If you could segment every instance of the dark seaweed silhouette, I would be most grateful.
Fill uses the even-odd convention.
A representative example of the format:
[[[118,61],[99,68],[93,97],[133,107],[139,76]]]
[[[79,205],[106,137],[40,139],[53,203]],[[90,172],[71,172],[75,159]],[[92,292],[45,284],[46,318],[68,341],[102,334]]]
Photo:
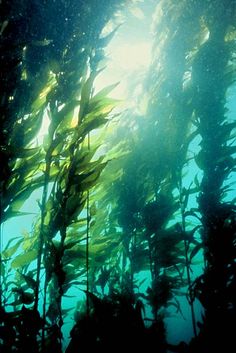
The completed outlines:
[[[71,340],[65,353],[69,353],[80,352],[85,352],[89,349],[99,352],[109,352],[114,349],[121,350],[127,348],[140,352],[144,349],[150,349],[156,346],[159,353],[166,352],[165,329],[162,320],[156,322],[152,324],[147,328],[144,323],[142,316],[142,305],[140,301],[133,303],[130,298],[120,294],[116,294],[112,296],[101,299],[89,293],[91,315],[81,314],[71,332]]]

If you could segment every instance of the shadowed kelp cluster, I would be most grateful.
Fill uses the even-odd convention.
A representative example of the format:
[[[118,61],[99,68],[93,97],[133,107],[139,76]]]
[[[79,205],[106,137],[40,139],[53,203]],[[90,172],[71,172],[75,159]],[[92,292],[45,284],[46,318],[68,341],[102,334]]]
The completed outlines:
[[[129,11],[139,18],[140,26],[146,15],[145,2],[112,0],[100,1],[19,1],[1,1],[0,8],[1,84],[0,189],[1,239],[0,278],[0,348],[3,353],[19,352],[46,353],[53,351],[70,353],[90,351],[103,352],[126,348],[133,351],[154,350],[159,353],[176,352],[184,353],[231,351],[235,345],[236,304],[235,191],[235,119],[226,108],[233,104],[229,92],[234,96],[235,78],[236,3],[232,1],[150,1],[156,14],[151,18],[153,39],[152,62],[142,83],[142,93],[136,98],[138,109],[118,109],[120,102],[110,97],[116,82],[96,93],[96,78],[104,69],[105,50],[118,31],[122,15]],[[34,198],[35,193],[40,196],[33,209],[31,231],[15,230],[14,234],[6,234],[2,225],[26,214],[21,209],[26,201]],[[168,341],[168,331],[173,330],[170,317],[178,316],[180,325],[187,311],[193,337],[183,334],[178,345]],[[65,326],[74,313],[74,321],[69,340],[65,337]]]

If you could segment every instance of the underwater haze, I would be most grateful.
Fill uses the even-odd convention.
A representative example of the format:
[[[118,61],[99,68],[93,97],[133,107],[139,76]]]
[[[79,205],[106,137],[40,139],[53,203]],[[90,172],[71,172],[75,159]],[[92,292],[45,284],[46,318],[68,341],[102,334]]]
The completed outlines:
[[[66,0],[1,0],[0,5],[0,126],[0,353],[72,353],[120,351],[170,353],[200,353],[231,352],[235,350],[236,304],[236,162],[236,1],[232,0]]]

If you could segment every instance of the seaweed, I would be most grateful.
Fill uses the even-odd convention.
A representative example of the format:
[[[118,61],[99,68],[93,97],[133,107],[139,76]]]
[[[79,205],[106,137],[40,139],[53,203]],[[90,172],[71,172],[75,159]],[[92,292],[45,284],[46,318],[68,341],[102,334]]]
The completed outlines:
[[[198,119],[198,131],[202,138],[200,154],[201,160],[200,168],[204,171],[198,198],[199,207],[203,229],[202,237],[205,259],[205,270],[203,274],[194,284],[194,293],[201,301],[205,309],[204,321],[201,326],[202,336],[207,336],[207,342],[204,341],[205,349],[212,351],[217,347],[223,349],[230,347],[234,344],[232,329],[235,319],[234,311],[235,305],[231,289],[235,280],[235,276],[231,270],[235,256],[234,242],[235,238],[235,232],[233,224],[235,215],[235,207],[232,202],[224,202],[223,184],[234,168],[233,156],[234,148],[229,142],[231,133],[234,125],[228,122],[224,109],[226,102],[226,94],[229,84],[227,70],[235,64],[231,60],[233,53],[232,49],[225,39],[229,27],[232,21],[232,12],[234,8],[229,2],[227,15],[220,5],[215,13],[205,14],[205,19],[209,32],[209,39],[201,46],[193,63],[193,72],[201,67],[202,74],[206,75],[205,68],[210,76],[203,85],[200,74],[194,88],[198,90],[196,101],[196,115]],[[217,28],[220,15],[221,19],[220,31]],[[209,103],[205,106],[206,98]]]
[[[0,47],[3,54],[0,59],[1,94],[0,111],[1,126],[0,139],[1,172],[0,177],[0,347],[3,352],[26,352],[29,348],[32,353],[63,352],[64,325],[72,310],[76,309],[70,340],[65,349],[66,353],[89,350],[100,352],[129,348],[133,351],[152,350],[154,346],[158,352],[214,352],[218,349],[231,351],[234,345],[235,309],[235,201],[230,195],[231,181],[235,172],[235,121],[230,121],[227,109],[229,88],[235,87],[235,3],[231,1],[198,2],[163,0],[158,2],[153,20],[154,40],[151,63],[142,86],[142,92],[137,99],[140,103],[145,100],[146,111],[139,115],[132,107],[120,113],[116,108],[119,102],[109,96],[118,83],[112,83],[95,94],[95,81],[100,73],[107,46],[121,27],[112,21],[118,10],[125,11],[124,5],[131,5],[131,11],[142,21],[148,11],[141,16],[139,5],[117,0],[101,1],[59,1],[48,2],[15,0],[0,3]],[[168,342],[166,319],[175,312],[183,316],[180,296],[186,297],[192,322],[193,336],[189,344],[182,342],[175,345]],[[33,210],[35,217],[30,231],[14,237],[4,233],[3,222],[25,215],[21,208],[36,190],[40,194],[38,208]],[[63,301],[73,296],[73,304],[78,299],[78,308],[67,308]],[[41,142],[38,134],[48,119],[48,130]],[[197,299],[202,305],[202,316],[201,320],[195,306]],[[105,34],[104,27],[108,23],[114,27]],[[4,248],[2,242],[6,236],[8,240]],[[196,264],[199,260],[202,268]]]

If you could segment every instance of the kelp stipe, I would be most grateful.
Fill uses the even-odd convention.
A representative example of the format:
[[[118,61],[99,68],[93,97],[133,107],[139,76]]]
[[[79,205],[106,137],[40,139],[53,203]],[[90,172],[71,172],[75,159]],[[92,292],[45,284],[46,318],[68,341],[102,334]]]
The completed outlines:
[[[203,229],[202,240],[206,264],[204,274],[196,280],[193,290],[205,308],[205,312],[199,338],[199,345],[208,351],[223,350],[231,350],[235,344],[234,331],[236,316],[235,289],[235,206],[232,201],[224,201],[224,196],[229,187],[224,185],[229,175],[235,170],[235,161],[234,157],[235,149],[232,132],[235,127],[235,122],[229,122],[225,110],[227,90],[235,80],[235,64],[233,58],[235,47],[229,39],[234,20],[235,4],[229,1],[224,9],[219,3],[214,13],[205,9],[204,18],[206,26],[209,32],[209,38],[199,49],[193,63],[194,89],[198,91],[195,102],[198,131],[202,138],[201,150],[196,158],[197,162],[203,173],[198,200]]]

